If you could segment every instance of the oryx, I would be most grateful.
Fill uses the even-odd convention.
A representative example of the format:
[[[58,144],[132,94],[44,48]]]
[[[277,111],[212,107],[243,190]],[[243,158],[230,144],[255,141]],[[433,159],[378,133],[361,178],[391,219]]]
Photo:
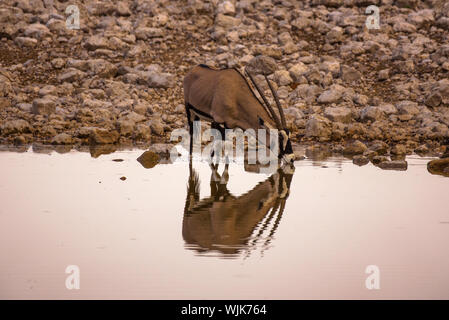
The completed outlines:
[[[247,192],[239,196],[234,196],[227,188],[229,177],[228,170],[229,164],[225,164],[225,169],[221,175],[217,173],[218,165],[210,164],[212,171],[210,182],[210,196],[200,200],[200,178],[193,168],[190,159],[189,176],[186,200],[184,210],[182,234],[188,248],[201,252],[213,250],[225,255],[235,256],[242,250],[249,252],[257,247],[265,250],[271,241],[281,220],[290,190],[290,186],[294,172],[294,166],[290,163],[278,168],[276,172]]]
[[[287,128],[284,114],[277,95],[266,75],[264,76],[273,95],[279,111],[280,119],[267,100],[251,74],[246,70],[247,74],[264,101],[265,105],[259,100],[243,75],[235,68],[217,70],[201,64],[189,71],[183,80],[185,105],[190,132],[190,154],[192,153],[193,137],[193,121],[202,120],[210,122],[213,129],[219,129],[224,139],[224,130],[239,128],[243,130],[254,129],[257,133],[257,129],[278,129],[279,142],[279,157],[290,163],[294,161],[294,155],[290,139],[290,133]]]

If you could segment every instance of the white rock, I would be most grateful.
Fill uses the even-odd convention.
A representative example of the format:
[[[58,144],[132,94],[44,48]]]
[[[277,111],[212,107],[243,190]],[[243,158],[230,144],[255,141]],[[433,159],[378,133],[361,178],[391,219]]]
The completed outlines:
[[[235,14],[236,13],[234,4],[230,1],[223,1],[218,5],[217,12],[219,14],[229,15],[234,16]]]

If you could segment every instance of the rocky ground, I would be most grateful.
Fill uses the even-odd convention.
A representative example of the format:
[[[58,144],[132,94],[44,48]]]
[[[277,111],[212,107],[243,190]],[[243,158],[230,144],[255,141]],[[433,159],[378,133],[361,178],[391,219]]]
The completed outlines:
[[[254,57],[261,54],[276,59],[277,71],[269,77],[277,88],[295,144],[309,145],[308,151],[341,152],[355,157],[354,161],[362,165],[368,159],[381,162],[385,155],[396,157],[412,152],[439,155],[444,153],[449,134],[449,3],[443,0],[311,0],[307,1],[249,0],[226,1],[180,0],[124,0],[120,1],[76,0],[69,1],[47,0],[1,0],[0,8],[0,144],[27,146],[31,143],[63,145],[62,149],[91,145],[98,150],[113,150],[112,145],[147,145],[167,142],[173,129],[186,127],[182,80],[187,71],[196,64],[202,63],[217,67],[243,67]],[[380,30],[367,29],[365,9],[372,3],[380,8]],[[80,12],[80,30],[67,28],[65,10],[70,5],[76,5]],[[260,75],[257,79],[270,97],[268,88]]]

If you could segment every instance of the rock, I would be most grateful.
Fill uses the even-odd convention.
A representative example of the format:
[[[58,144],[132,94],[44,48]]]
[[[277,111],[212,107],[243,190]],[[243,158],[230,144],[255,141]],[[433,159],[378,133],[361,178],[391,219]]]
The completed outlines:
[[[93,144],[112,144],[117,142],[120,136],[118,132],[115,130],[110,130],[102,128],[92,128],[90,131],[90,143]]]
[[[121,114],[123,115],[122,119],[130,120],[134,122],[135,123],[141,122],[146,120],[146,117],[133,111],[129,112],[125,113],[127,114]]]
[[[33,38],[27,37],[16,37],[14,40],[17,45],[21,47],[34,47],[37,45],[38,41],[38,40]]]
[[[137,140],[150,141],[151,139],[151,128],[148,126],[144,124],[137,124],[135,131],[135,137]]]
[[[394,105],[390,104],[381,104],[378,106],[379,110],[380,110],[387,115],[396,114],[398,111],[396,107]]]
[[[92,59],[94,60],[89,60],[88,65],[91,72],[96,75],[102,78],[110,78],[115,76],[117,72],[117,67],[113,64],[103,59]]]
[[[49,30],[46,26],[39,23],[29,24],[25,29],[24,34],[27,38],[28,37],[34,38],[39,40],[51,34]]]
[[[343,39],[343,30],[341,27],[335,26],[337,27],[333,27],[326,35],[326,39],[329,43],[333,44],[334,43],[341,42]]]
[[[320,66],[320,70],[322,70],[327,73],[330,73],[335,77],[339,75],[341,67],[339,62],[336,60],[326,60],[328,61],[324,61]]]
[[[17,145],[23,145],[27,143],[27,139],[22,135],[21,135],[14,137],[14,144]]]
[[[150,151],[145,151],[142,155],[137,158],[137,161],[145,168],[151,168],[155,167],[158,163],[159,161],[159,157],[157,153]]]
[[[340,122],[345,123],[349,123],[352,119],[352,112],[350,108],[344,107],[327,107],[324,112],[324,116],[332,121]]]
[[[45,115],[49,115],[54,113],[56,109],[56,106],[54,101],[48,98],[43,97],[45,98],[39,98],[34,100],[32,106],[32,113],[34,114]]]
[[[14,90],[12,84],[10,80],[12,78],[2,75],[0,72],[0,97],[7,97],[13,94],[14,94]],[[0,66],[0,70],[1,72],[1,68]]]
[[[402,101],[398,103],[397,102],[396,107],[399,112],[399,114],[411,115],[415,115],[419,113],[419,110],[416,102],[408,101]]]
[[[324,82],[323,79],[322,74],[316,69],[310,69],[305,76],[309,83],[317,84],[317,85],[323,82]]]
[[[159,28],[147,27],[140,27],[136,29],[135,34],[137,39],[140,40],[147,40],[153,38],[163,37],[164,31],[163,33],[163,29]]]
[[[143,115],[148,114],[146,113],[151,113],[151,107],[143,103],[138,103],[140,104],[135,105],[133,110],[138,114]],[[185,111],[185,107],[183,104],[182,106],[184,109],[183,111]]]
[[[17,105],[17,109],[18,108],[23,111],[32,113],[32,104],[26,103],[20,103]]]
[[[30,133],[31,131],[31,127],[29,123],[25,120],[21,119],[17,120],[11,120],[7,121],[0,126],[0,131],[2,135],[8,135],[18,133]]]
[[[433,92],[426,98],[425,103],[426,105],[430,107],[436,107],[440,105],[442,101],[442,98],[439,92]]]
[[[399,70],[401,73],[408,74],[413,72],[415,68],[415,66],[413,60],[410,59],[406,61],[402,61],[398,63]]]
[[[441,158],[449,158],[449,145],[448,143],[445,147],[445,151],[443,153],[440,157]]]
[[[46,85],[40,89],[38,93],[42,97],[49,95],[57,95],[57,90],[55,86],[51,85]]]
[[[406,146],[401,144],[395,144],[391,149],[391,154],[396,155],[405,155],[407,152]]]
[[[281,45],[285,45],[293,42],[293,40],[289,32],[284,32],[279,35],[278,36],[278,43]]]
[[[167,14],[161,13],[155,16],[154,20],[158,26],[162,26],[166,25],[169,20],[169,16]]]
[[[274,73],[275,81],[276,79],[277,84],[281,86],[285,86],[291,84],[293,81],[288,71],[286,70],[279,70]]]
[[[81,80],[85,75],[85,73],[81,71],[76,69],[71,68],[67,70],[69,71],[63,73],[58,76],[58,81],[61,83],[65,82],[69,82],[69,83]]]
[[[361,110],[360,117],[362,121],[376,121],[381,119],[384,117],[384,113],[381,108],[374,106],[368,106]]]
[[[149,121],[149,125],[151,129],[152,133],[157,134],[155,135],[162,136],[164,133],[164,128],[163,124],[160,120],[156,119]]]
[[[155,153],[160,154],[168,155],[173,147],[173,145],[160,143],[156,143],[149,146],[149,151],[151,151]]]
[[[357,155],[353,157],[353,163],[359,166],[363,166],[369,163],[369,159],[366,157],[362,155]]]
[[[269,57],[261,55],[255,57],[250,61],[246,67],[246,68],[250,73],[254,75],[257,74],[264,74],[268,75],[272,73],[277,69],[277,65],[274,59],[270,57]]]
[[[388,69],[382,69],[384,70],[380,70],[378,76],[378,80],[383,81],[389,79],[390,74],[390,70]]]
[[[397,32],[413,33],[416,32],[416,27],[413,25],[404,21],[397,21],[393,26],[393,30]]]
[[[96,35],[95,35],[88,38],[85,44],[86,49],[93,51],[99,49],[107,49],[109,46],[107,39],[103,37]]]
[[[174,77],[172,74],[168,73],[158,73],[150,72],[145,74],[146,76],[146,82],[149,87],[156,88],[170,88],[174,86]]]
[[[392,161],[388,161],[380,162],[377,166],[382,169],[387,170],[394,170],[403,171],[407,170],[408,165],[406,160],[394,160]]]
[[[337,8],[343,5],[344,4],[344,0],[315,0],[312,2],[316,5],[318,4],[326,6],[326,7]]]
[[[122,16],[129,16],[131,15],[131,11],[127,3],[123,1],[121,1],[117,3],[116,9],[117,15]]]
[[[253,54],[254,56],[258,56],[260,55],[273,58],[276,59],[282,59],[283,55],[283,53],[282,49],[275,45],[256,45],[254,49]]]
[[[304,63],[300,62],[295,64],[289,69],[289,73],[294,82],[299,82],[302,76],[304,75],[308,72],[308,68]]]
[[[320,103],[325,104],[335,103],[339,101],[341,98],[344,92],[345,88],[339,85],[333,85],[330,89],[325,91],[319,96],[317,101]]]
[[[236,18],[226,15],[220,13],[220,14],[217,15],[215,19],[215,24],[220,27],[222,27],[226,29],[238,26],[240,23],[240,19]]]
[[[361,73],[354,68],[346,65],[342,65],[341,68],[341,77],[343,81],[347,82],[351,82],[359,80],[361,77]]]
[[[360,141],[358,140],[355,141],[345,146],[343,153],[347,155],[351,155],[362,154],[368,149],[366,145]]]
[[[429,151],[429,149],[427,145],[423,144],[421,145],[416,148],[415,148],[414,152],[420,154],[427,154]]]
[[[117,121],[117,127],[119,131],[122,136],[129,136],[133,133],[135,124],[134,121],[123,119],[121,119]]]
[[[395,3],[398,6],[404,8],[415,8],[417,6],[418,2],[418,0],[396,0]]]
[[[46,25],[53,34],[57,34],[61,35],[66,33],[66,25],[65,21],[64,21],[58,17],[58,19],[52,18],[50,18],[46,24]],[[61,16],[60,16],[61,18],[63,17]]]
[[[102,145],[90,145],[89,148],[90,154],[92,158],[97,158],[101,156],[102,155],[111,154],[117,151],[117,146],[116,146],[112,144],[104,144]]]
[[[372,159],[372,163],[375,165],[377,165],[384,162],[388,162],[389,161],[388,157],[381,155],[379,156],[374,156]]]
[[[71,58],[67,60],[66,64],[68,68],[71,68],[80,70],[84,72],[85,72],[89,71],[90,67],[89,60],[85,60],[73,59]]]
[[[319,138],[323,141],[329,140],[329,139],[331,135],[331,125],[329,120],[323,117],[318,115],[314,115],[307,121],[306,126],[306,131],[305,135],[308,137],[315,137]]]
[[[449,79],[443,79],[439,81],[438,82],[438,89],[440,94],[442,98],[442,103],[449,105]]]
[[[376,141],[370,146],[370,150],[374,151],[375,152],[380,155],[383,155],[388,153],[389,146],[388,148],[388,146],[385,142],[381,141]]]
[[[11,106],[11,102],[10,99],[4,97],[0,97],[0,112],[3,109],[9,108]]]
[[[61,145],[65,145],[72,144],[73,142],[72,138],[69,134],[65,133],[60,133],[52,138],[51,143],[54,144]]]
[[[428,170],[431,174],[440,175],[447,177],[449,177],[449,158],[444,158],[442,159],[436,159],[431,161],[427,164],[427,168]]]
[[[235,14],[236,13],[234,4],[230,1],[223,1],[218,5],[217,12],[219,14],[234,16]]]
[[[298,120],[303,118],[304,116],[303,112],[297,108],[295,107],[290,107],[285,109],[284,108],[284,113],[287,118],[291,117],[292,118],[295,120]]]

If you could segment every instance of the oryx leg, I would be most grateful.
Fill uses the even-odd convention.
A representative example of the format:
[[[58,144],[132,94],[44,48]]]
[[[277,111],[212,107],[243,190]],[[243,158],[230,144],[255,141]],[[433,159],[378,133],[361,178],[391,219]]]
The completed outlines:
[[[225,139],[225,129],[220,124],[216,122],[212,122],[211,125],[211,129],[214,129],[219,131],[221,139],[220,147],[222,148],[223,147],[223,143]],[[215,151],[216,145],[215,147],[217,140],[216,142],[214,138],[214,147],[212,148],[211,157],[212,158],[214,157]]]
[[[218,170],[219,164],[212,164],[211,162],[210,166],[211,170],[212,170],[210,184],[211,192],[211,197],[212,197],[217,201],[222,201],[229,192],[228,192],[227,188],[227,184],[229,180],[229,175],[228,170],[229,164],[226,164],[223,172],[221,176],[218,172]]]
[[[188,103],[185,104],[187,119],[189,127],[190,142],[189,151],[189,155],[190,159],[192,157],[193,145],[193,119],[191,119],[191,113],[190,108]]]
[[[229,172],[228,174],[229,163],[227,163],[226,162],[225,167],[221,176],[220,183],[221,184],[225,184],[226,186],[229,180]]]
[[[218,190],[218,182],[219,182],[221,177],[220,176],[217,170],[218,168],[218,164],[213,164],[211,161],[210,165],[211,171],[210,185],[211,191],[211,196],[214,198]]]

